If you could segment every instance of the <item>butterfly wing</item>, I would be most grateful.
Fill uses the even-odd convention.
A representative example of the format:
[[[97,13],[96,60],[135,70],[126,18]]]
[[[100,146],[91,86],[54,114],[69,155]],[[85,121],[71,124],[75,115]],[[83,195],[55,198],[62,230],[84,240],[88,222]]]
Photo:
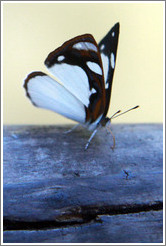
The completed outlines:
[[[27,95],[31,100],[34,105],[40,107],[52,110],[69,118],[82,123],[87,123],[95,128],[103,116],[106,115],[109,105],[112,83],[113,75],[115,64],[119,30],[119,24],[116,24],[99,44],[99,47],[92,35],[88,34],[78,36],[66,42],[60,47],[49,54],[45,61],[45,64],[49,71],[56,77],[57,81],[53,79],[49,76],[41,72],[34,72],[28,75],[25,81],[24,85]]]
[[[119,23],[116,23],[111,29],[105,37],[100,41],[98,45],[100,50],[101,57],[103,66],[104,74],[105,89],[106,95],[106,104],[104,112],[104,116],[106,116],[109,106],[110,101],[111,93],[113,78],[114,71],[115,67],[117,51],[118,42],[119,34]]]
[[[25,90],[27,95],[31,101],[35,106],[51,110],[56,112],[66,117],[81,123],[85,123],[86,114],[85,112],[85,108],[83,104],[63,86],[57,82],[49,76],[44,73],[40,72],[34,72],[30,74],[29,74],[25,80],[24,85]]]
[[[60,47],[55,50],[49,54],[45,61],[45,64],[49,71],[55,76],[57,80],[61,82],[64,87],[73,94],[76,98],[82,102],[85,107],[86,113],[86,123],[90,124],[94,122],[102,116],[104,112],[105,106],[105,93],[103,71],[101,58],[98,45],[92,35],[88,34],[84,34],[76,37],[66,42]]]

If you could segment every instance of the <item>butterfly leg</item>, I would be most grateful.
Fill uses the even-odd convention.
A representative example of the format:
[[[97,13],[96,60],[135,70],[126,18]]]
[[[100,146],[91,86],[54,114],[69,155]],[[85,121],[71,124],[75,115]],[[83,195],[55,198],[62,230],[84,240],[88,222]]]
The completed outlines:
[[[114,150],[115,146],[115,137],[112,132],[110,128],[106,127],[106,128],[111,134],[113,138],[113,146],[111,146],[111,149]]]
[[[71,132],[77,128],[80,124],[77,124],[75,125],[70,129],[64,132],[66,134],[70,133]]]
[[[85,145],[85,149],[86,151],[91,141],[95,135],[98,129],[97,127],[92,133],[89,139],[88,140],[87,144]]]

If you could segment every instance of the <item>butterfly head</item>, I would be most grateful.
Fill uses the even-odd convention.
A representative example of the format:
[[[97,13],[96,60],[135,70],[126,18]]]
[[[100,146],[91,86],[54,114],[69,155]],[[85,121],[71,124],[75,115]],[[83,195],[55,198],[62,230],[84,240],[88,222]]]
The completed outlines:
[[[101,126],[105,126],[109,123],[107,122],[111,122],[112,119],[120,116],[121,115],[126,113],[130,111],[139,107],[139,105],[138,105],[134,107],[129,109],[124,112],[121,113],[121,110],[119,110],[113,114],[110,118],[106,117],[103,117],[100,122]]]
[[[103,117],[100,122],[101,126],[103,126],[103,127],[107,125],[107,123],[108,125],[111,119],[107,117]]]

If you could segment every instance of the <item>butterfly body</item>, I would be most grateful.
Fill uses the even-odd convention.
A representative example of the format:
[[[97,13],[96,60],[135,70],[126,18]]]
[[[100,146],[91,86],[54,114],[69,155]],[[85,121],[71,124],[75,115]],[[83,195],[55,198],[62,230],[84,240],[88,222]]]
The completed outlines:
[[[110,119],[106,116],[108,111],[110,101],[113,77],[115,65],[118,41],[119,33],[119,23],[116,23],[111,29],[107,35],[103,38],[99,44],[97,44],[94,38],[91,34],[87,34],[81,35],[67,41],[61,46],[50,53],[44,62],[49,71],[56,78],[54,79],[48,75],[42,72],[33,72],[27,76],[24,83],[24,87],[26,91],[26,94],[35,106],[51,110],[56,112],[78,122],[86,127],[90,130],[93,131],[100,126],[105,126]]]

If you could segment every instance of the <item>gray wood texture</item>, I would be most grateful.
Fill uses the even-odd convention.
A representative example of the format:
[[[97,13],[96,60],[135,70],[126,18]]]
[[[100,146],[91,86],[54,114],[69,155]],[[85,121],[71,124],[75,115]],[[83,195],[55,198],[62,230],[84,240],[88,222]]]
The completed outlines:
[[[116,146],[114,150],[110,148],[113,143],[111,135],[107,133],[105,128],[99,131],[91,143],[88,150],[84,152],[84,148],[90,133],[85,129],[79,128],[68,134],[63,133],[71,127],[69,126],[4,126],[4,174],[4,242],[15,243],[100,243],[163,243],[162,228],[162,221],[163,193],[162,189],[163,177],[163,141],[162,124],[128,124],[126,125],[112,125],[112,130],[116,139]]]

